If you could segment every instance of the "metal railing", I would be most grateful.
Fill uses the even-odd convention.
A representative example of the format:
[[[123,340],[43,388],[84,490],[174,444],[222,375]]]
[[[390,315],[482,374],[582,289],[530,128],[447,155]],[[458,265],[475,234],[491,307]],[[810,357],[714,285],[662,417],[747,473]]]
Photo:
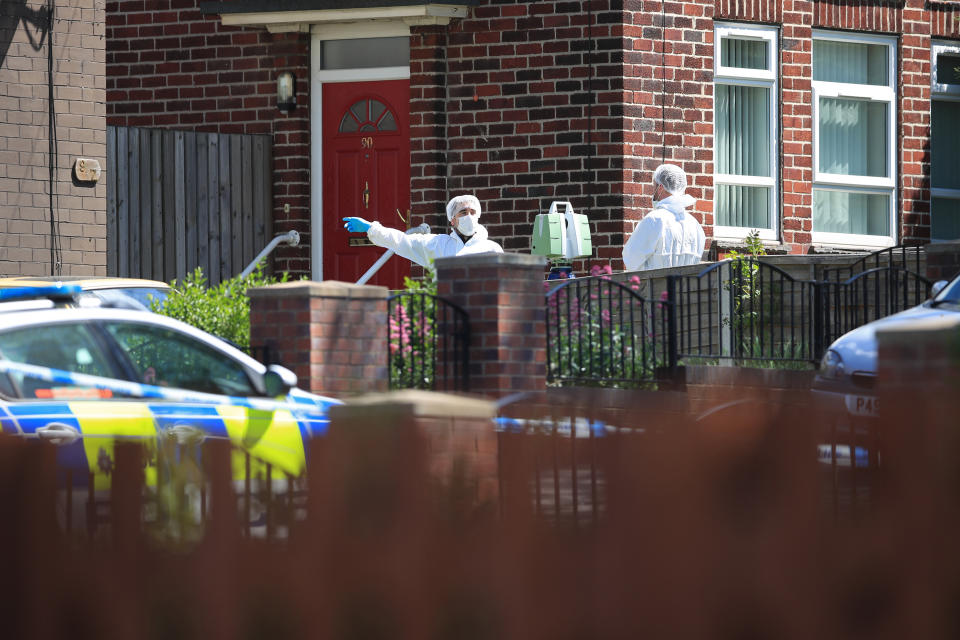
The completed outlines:
[[[922,245],[898,245],[873,252],[845,267],[830,268],[824,269],[822,280],[830,282],[843,282],[862,272],[874,269],[888,267],[911,271],[918,274],[925,272],[926,258],[926,253]]]
[[[669,299],[652,302],[640,295],[634,288],[602,276],[564,281],[546,294],[547,380],[552,383],[587,384],[603,381],[614,386],[633,386],[655,380],[658,369],[670,361],[670,340],[675,334],[670,324],[674,315],[666,311],[673,306]]]
[[[815,359],[816,282],[796,280],[780,268],[752,258],[743,258],[716,263],[693,276],[669,276],[668,292],[675,300],[678,351],[677,358],[681,360],[731,360],[735,362],[764,361],[810,361]]]
[[[795,279],[783,269],[751,256],[722,261],[691,275],[666,277],[666,288],[655,303],[638,295],[639,284],[624,285],[602,276],[565,281],[548,292],[546,322],[548,380],[550,384],[622,387],[644,385],[685,364],[741,364],[766,367],[807,368],[813,365],[836,338],[861,325],[920,304],[929,297],[932,283],[917,271],[926,262],[921,247],[892,247],[866,256],[849,267],[826,270],[820,280]]]
[[[469,357],[470,323],[466,312],[458,306],[440,297],[427,293],[403,292],[388,297],[388,367],[391,389],[406,389],[410,388],[443,391],[469,391]]]
[[[929,298],[932,282],[918,273],[893,265],[868,269],[841,282],[818,282],[821,293],[821,306],[823,315],[819,346],[821,354],[835,339],[847,332],[865,324],[917,305]]]

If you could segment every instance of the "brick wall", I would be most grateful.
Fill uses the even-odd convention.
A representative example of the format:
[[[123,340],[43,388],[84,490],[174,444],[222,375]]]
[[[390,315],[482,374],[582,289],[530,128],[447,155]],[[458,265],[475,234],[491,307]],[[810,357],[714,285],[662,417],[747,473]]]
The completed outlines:
[[[649,208],[651,170],[663,160],[681,165],[690,176],[690,194],[699,199],[694,212],[711,235],[713,186],[713,20],[781,24],[781,237],[791,253],[806,253],[812,248],[812,28],[900,35],[898,167],[902,239],[921,242],[929,230],[929,37],[960,38],[959,10],[945,3],[787,0],[744,3],[727,0],[695,0],[671,3],[554,0],[536,3],[481,3],[447,26],[413,26],[411,41],[411,205],[416,221],[446,227],[443,206],[453,194],[473,191],[485,205],[484,224],[507,251],[528,252],[533,219],[554,200],[568,200],[593,220],[594,260],[617,267],[625,235]],[[197,0],[117,0],[108,4],[108,116],[111,123],[274,134],[275,142],[276,194],[273,213],[278,227],[298,229],[305,240],[299,248],[282,248],[279,267],[308,272],[309,228],[308,35],[270,35],[264,29],[222,27],[218,16],[201,16]],[[274,76],[281,67],[297,72],[301,108],[288,117],[273,108]]]
[[[299,247],[282,246],[274,253],[277,269],[309,274],[310,237],[309,108],[309,34],[271,34],[261,28],[224,27],[218,15],[204,15],[199,11],[200,0],[112,0],[107,3],[107,120],[110,125],[165,128],[226,133],[269,134],[273,136],[274,197],[273,202],[274,232],[297,230],[302,238]],[[293,71],[297,78],[297,108],[287,114],[276,109],[276,74],[283,70]]]
[[[930,13],[924,10],[921,2],[908,2],[902,13],[902,36],[900,42],[900,77],[899,96],[900,118],[900,202],[902,239],[903,243],[916,243],[928,241],[930,237],[930,184],[931,70]]]
[[[781,197],[782,201],[781,224],[783,241],[791,245],[791,252],[800,253],[811,243],[812,222],[811,218],[813,165],[812,132],[812,32],[810,26],[813,3],[805,0],[788,0],[783,3],[782,13],[784,22],[781,35],[780,63],[781,67],[781,119],[782,123],[781,180]]]
[[[627,141],[624,151],[627,170],[624,176],[626,226],[628,232],[652,205],[652,174],[657,165],[667,162],[681,166],[688,175],[688,193],[698,199],[693,213],[707,227],[706,232],[711,236],[712,217],[713,131],[713,23],[714,7],[711,2],[697,1],[682,3],[664,3],[651,7],[648,3],[632,2],[626,4],[624,32],[624,63],[626,111],[625,126]],[[610,252],[620,258],[621,248],[617,246]]]
[[[960,240],[932,243],[925,246],[927,258],[926,271],[925,276],[933,282],[940,280],[949,280],[960,273]]]
[[[600,0],[589,3],[562,1],[533,3],[483,4],[473,9],[469,18],[452,22],[447,31],[417,27],[411,40],[412,88],[411,120],[426,138],[413,140],[413,210],[424,213],[442,211],[447,198],[463,191],[475,193],[485,205],[484,224],[507,251],[528,251],[534,216],[546,210],[552,200],[567,200],[594,220],[594,245],[602,262],[618,257],[623,241],[623,115],[627,100],[623,90],[621,34],[624,14],[618,2]]]
[[[73,183],[72,168],[78,158],[96,159],[105,170],[106,130],[105,123],[104,4],[102,0],[73,0],[55,6],[51,32],[44,2],[4,3],[0,31],[0,275],[45,275],[56,273],[58,261],[63,275],[103,275],[106,269],[106,190],[104,177],[98,182]],[[53,143],[53,176],[50,171],[51,139]],[[16,12],[22,19],[12,19],[8,9]],[[48,67],[51,57],[53,71],[51,79]],[[53,104],[49,99],[52,84]]]

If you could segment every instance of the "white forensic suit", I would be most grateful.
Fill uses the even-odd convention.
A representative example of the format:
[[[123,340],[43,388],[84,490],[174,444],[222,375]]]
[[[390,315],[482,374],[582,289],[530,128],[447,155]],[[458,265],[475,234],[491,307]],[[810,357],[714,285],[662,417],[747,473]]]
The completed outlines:
[[[627,271],[635,271],[701,263],[705,243],[705,234],[700,223],[685,209],[695,203],[695,198],[682,193],[670,196],[656,203],[655,208],[638,223],[623,249],[623,260]]]
[[[456,231],[451,231],[448,235],[432,234],[406,234],[402,231],[384,226],[374,220],[367,231],[368,238],[375,245],[394,250],[396,254],[408,259],[424,267],[429,267],[434,258],[449,257],[487,253],[503,253],[501,246],[494,241],[488,239],[488,231],[478,223],[476,231],[465,244]]]

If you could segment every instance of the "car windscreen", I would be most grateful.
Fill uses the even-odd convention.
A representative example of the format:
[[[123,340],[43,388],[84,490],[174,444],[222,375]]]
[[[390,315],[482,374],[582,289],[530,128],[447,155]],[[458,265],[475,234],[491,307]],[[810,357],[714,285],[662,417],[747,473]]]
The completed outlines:
[[[937,303],[960,303],[960,275],[951,281],[934,299]]]

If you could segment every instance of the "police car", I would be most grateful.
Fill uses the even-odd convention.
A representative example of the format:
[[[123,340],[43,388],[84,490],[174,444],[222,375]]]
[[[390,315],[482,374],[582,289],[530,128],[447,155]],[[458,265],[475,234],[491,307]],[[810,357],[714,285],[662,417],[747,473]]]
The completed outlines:
[[[61,286],[0,289],[0,425],[4,434],[51,443],[57,447],[59,467],[75,472],[72,483],[96,490],[108,488],[117,441],[141,442],[147,451],[147,484],[155,480],[157,447],[165,442],[194,446],[210,439],[223,439],[284,475],[297,476],[304,470],[308,440],[327,431],[327,408],[339,401],[298,390],[294,373],[275,364],[267,367],[221,340],[182,322],[152,313],[105,306],[98,300],[84,297],[79,287]]]

